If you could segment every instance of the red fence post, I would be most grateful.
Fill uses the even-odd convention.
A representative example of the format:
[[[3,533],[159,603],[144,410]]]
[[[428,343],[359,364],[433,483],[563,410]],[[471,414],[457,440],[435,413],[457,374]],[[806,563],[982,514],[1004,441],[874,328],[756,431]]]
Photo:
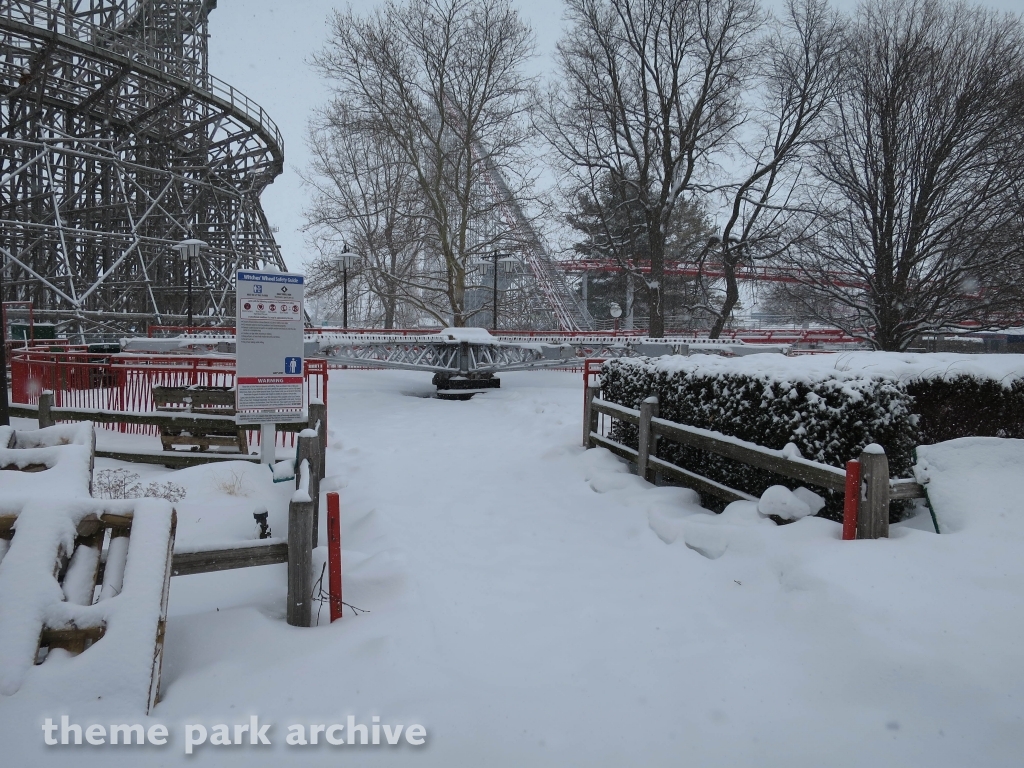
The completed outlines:
[[[11,402],[28,404],[29,400],[28,392],[29,390],[30,364],[19,358],[9,355],[11,374],[11,389],[12,391]]]
[[[861,489],[861,468],[859,460],[849,460],[846,466],[846,480],[842,540],[852,540],[856,539],[858,509]]]
[[[583,366],[584,389],[583,408],[583,425],[584,429],[583,448],[590,448],[589,436],[590,424],[590,402],[589,398],[590,382],[590,365],[593,359],[585,359]]]
[[[331,623],[342,616],[342,580],[340,514],[340,507],[339,494],[331,491],[327,496],[327,523],[330,617]]]

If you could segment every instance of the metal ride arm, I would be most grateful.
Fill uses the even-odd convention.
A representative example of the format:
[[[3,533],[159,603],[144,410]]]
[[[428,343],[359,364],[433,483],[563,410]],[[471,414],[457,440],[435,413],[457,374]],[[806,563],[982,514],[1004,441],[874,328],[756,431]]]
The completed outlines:
[[[479,376],[503,372],[566,366],[590,357],[652,357],[699,352],[737,356],[756,353],[788,353],[789,345],[746,344],[732,340],[711,340],[685,337],[658,339],[641,337],[625,338],[594,334],[559,335],[555,333],[545,338],[516,337],[510,334],[490,340],[470,340],[451,338],[442,333],[415,337],[384,334],[323,334],[319,340],[319,351],[335,364],[369,367],[383,367],[467,376]]]
[[[332,363],[356,366],[383,367],[467,376],[492,374],[502,372],[564,366],[577,358],[575,351],[569,344],[546,344],[542,343],[520,344],[449,339],[439,336],[429,336],[417,339],[388,337],[383,335],[369,338],[327,337],[320,340],[320,350]]]

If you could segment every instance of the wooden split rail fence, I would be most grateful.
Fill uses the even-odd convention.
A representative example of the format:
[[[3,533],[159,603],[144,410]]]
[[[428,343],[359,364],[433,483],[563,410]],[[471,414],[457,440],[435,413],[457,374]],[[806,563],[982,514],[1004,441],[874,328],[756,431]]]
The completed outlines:
[[[90,424],[71,428],[57,427],[35,431],[10,431],[0,457],[0,472],[29,472],[33,481],[15,483],[16,492],[5,498],[0,518],[0,601],[5,602],[0,630],[5,642],[0,667],[7,689],[18,690],[28,669],[59,648],[74,656],[102,640],[107,653],[123,662],[116,678],[97,680],[96,685],[111,683],[136,696],[148,713],[158,696],[176,519],[175,509],[166,501],[150,499],[111,500],[91,498],[91,476],[95,455],[95,428]],[[60,492],[54,492],[53,484],[63,482]],[[59,591],[45,586],[55,580]],[[118,596],[120,600],[107,606],[106,601]],[[56,481],[47,473],[52,471],[62,479]]]
[[[653,482],[657,475],[728,502],[743,500],[757,502],[757,498],[659,458],[656,454],[658,441],[662,439],[705,451],[814,486],[847,494],[845,538],[853,538],[854,526],[849,517],[855,516],[855,538],[887,538],[889,530],[889,505],[891,501],[925,498],[924,488],[912,479],[890,479],[887,459],[883,451],[870,446],[846,469],[787,455],[782,452],[712,431],[659,418],[657,398],[652,396],[643,401],[639,409],[633,409],[599,398],[597,388],[588,386],[585,392],[584,417],[584,446],[588,448],[600,446],[634,464],[638,475]],[[602,415],[638,427],[638,450],[617,442],[601,433],[599,420]]]
[[[267,539],[235,547],[176,551],[172,563],[172,575],[185,575],[280,563],[288,563],[287,622],[295,626],[311,627],[313,595],[312,551],[318,544],[320,501],[320,482],[325,476],[326,445],[326,411],[322,403],[310,403],[309,425],[299,431],[295,463],[295,491],[289,503],[287,539]]]
[[[144,647],[123,648],[120,653],[125,662],[123,687],[139,689],[145,698],[147,714],[156,702],[159,691],[169,590],[171,552],[175,536],[176,514],[171,508],[168,522],[159,510],[119,510],[115,512],[101,511],[88,514],[79,521],[73,545],[68,549],[62,544],[48,554],[51,560],[30,573],[34,575],[52,574],[60,586],[65,606],[87,607],[122,594],[131,596],[130,609],[136,612],[130,621],[137,626],[128,635],[134,640],[148,640]],[[54,618],[70,612],[54,600],[46,609],[24,617],[24,631],[34,633],[36,642],[32,656],[37,664],[39,656],[59,648],[75,656],[108,635],[107,621],[95,613],[84,623],[71,618]],[[128,553],[133,545],[133,534],[143,526],[147,530],[143,536],[150,548],[149,556],[135,560],[132,570],[126,569]],[[0,540],[8,549],[16,538],[18,515],[0,515]],[[25,549],[46,551],[45,540],[37,526],[27,526]],[[154,546],[154,536],[162,537],[159,546]],[[155,610],[149,610],[149,601],[156,601]],[[129,662],[147,660],[150,664]],[[104,557],[103,543],[108,542]],[[144,679],[138,676],[144,670]]]
[[[53,406],[53,393],[42,392],[37,405],[10,404],[10,416],[37,419],[39,427],[43,428],[59,422],[90,421],[99,424],[123,425],[127,424],[155,426],[168,431],[222,432],[237,429],[234,416],[177,412],[135,412],[92,409],[81,409]],[[96,456],[129,462],[158,464],[178,468],[222,461],[260,461],[259,456],[244,453],[180,451],[174,450],[144,451],[125,451],[97,450]],[[311,427],[318,420],[326,421],[326,408],[314,400],[309,407],[309,420],[305,423],[281,423],[275,425],[275,431],[296,433]],[[326,430],[322,440],[326,444]]]
[[[23,601],[23,593],[36,600],[28,614],[15,616],[6,610],[0,632],[8,644],[0,671],[6,687],[17,691],[27,670],[57,648],[76,656],[97,642],[115,646],[134,677],[116,682],[121,688],[134,689],[147,714],[158,701],[170,577],[287,562],[287,622],[308,628],[313,622],[312,550],[317,546],[320,480],[324,477],[326,444],[326,407],[317,401],[309,405],[309,420],[297,437],[295,490],[289,505],[287,540],[268,539],[235,547],[174,551],[176,510],[165,501],[92,499],[90,477],[85,477],[78,495],[69,496],[67,511],[45,494],[46,478],[42,474],[38,491],[23,491],[24,500],[0,512],[0,559],[7,566],[0,600]],[[70,438],[52,430],[19,432],[6,428],[0,471],[45,472],[68,462],[78,462],[91,473],[96,453],[94,428],[90,424],[88,439],[79,434]],[[65,513],[78,526],[70,548],[51,533],[53,514]],[[340,610],[340,540],[335,531],[337,569],[332,565],[332,622]],[[38,584],[55,577],[63,597],[42,606]],[[114,613],[91,610],[91,605],[122,595]],[[41,423],[55,415],[44,406],[39,415]],[[116,619],[117,611],[133,613],[130,619]],[[83,515],[72,511],[84,506],[90,511]],[[129,555],[140,545],[144,554]],[[108,627],[107,615],[115,617]]]

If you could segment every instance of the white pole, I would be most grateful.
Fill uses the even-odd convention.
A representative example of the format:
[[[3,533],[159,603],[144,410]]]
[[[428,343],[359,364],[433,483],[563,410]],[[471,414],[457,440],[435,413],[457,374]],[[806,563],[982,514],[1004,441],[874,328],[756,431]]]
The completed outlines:
[[[272,465],[276,462],[276,424],[272,423],[261,423],[261,430],[260,463]]]

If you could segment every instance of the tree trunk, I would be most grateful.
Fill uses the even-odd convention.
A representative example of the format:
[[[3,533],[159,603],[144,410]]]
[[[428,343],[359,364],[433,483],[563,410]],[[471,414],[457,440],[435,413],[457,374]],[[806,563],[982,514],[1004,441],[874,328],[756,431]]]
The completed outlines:
[[[452,327],[465,327],[466,323],[465,306],[465,271],[460,267],[456,267],[452,279],[451,296],[450,294],[452,313]]]
[[[902,351],[902,340],[896,331],[897,319],[892,309],[884,306],[878,314],[879,320],[874,335],[874,342],[879,351]]]
[[[723,271],[726,282],[726,294],[720,311],[709,333],[709,338],[714,339],[719,338],[739,298],[738,289],[738,282],[736,276],[735,264],[730,259],[726,258],[723,264]]]
[[[662,228],[657,236],[653,238],[651,244],[651,271],[648,281],[649,313],[649,326],[648,337],[653,338],[663,338],[665,334],[665,320],[663,295],[665,271],[664,256],[664,237]]]

